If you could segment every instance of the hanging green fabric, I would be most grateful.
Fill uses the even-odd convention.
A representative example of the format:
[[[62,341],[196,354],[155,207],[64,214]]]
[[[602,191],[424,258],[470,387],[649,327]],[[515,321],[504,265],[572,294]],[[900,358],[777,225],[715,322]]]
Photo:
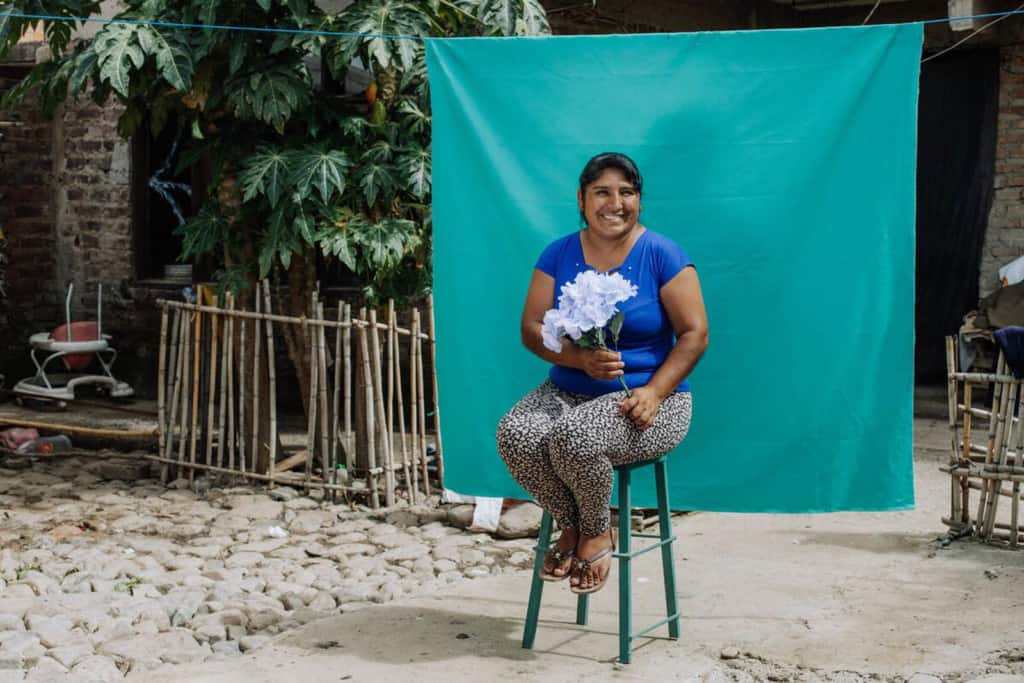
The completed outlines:
[[[510,405],[545,379],[547,366],[519,344],[519,317],[534,264],[545,244],[580,227],[575,195],[578,174],[588,158],[602,151],[622,151],[636,160],[644,176],[642,223],[676,240],[696,264],[704,291],[711,329],[709,350],[691,377],[694,406],[691,434],[669,459],[672,504],[675,508],[746,512],[792,512],[901,509],[913,506],[912,451],[916,115],[922,25],[908,24],[866,27],[628,36],[427,40],[427,55],[433,111],[433,243],[439,386],[447,487],[467,494],[527,497],[508,474],[495,448],[495,425]]]

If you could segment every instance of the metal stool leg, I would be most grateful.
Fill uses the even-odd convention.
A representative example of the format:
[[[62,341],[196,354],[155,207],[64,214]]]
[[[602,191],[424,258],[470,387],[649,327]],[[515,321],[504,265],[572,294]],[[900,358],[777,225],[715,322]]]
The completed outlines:
[[[677,601],[672,544],[676,541],[672,532],[665,461],[662,459],[655,463],[655,470],[658,505],[659,525],[660,538],[662,542],[661,549],[666,608],[668,623],[669,634],[672,639],[678,639],[680,635],[680,617]]]
[[[533,574],[522,643],[523,649],[532,649],[537,629],[544,582],[539,578],[543,567],[545,555],[550,547],[552,520],[550,513],[545,510],[542,515],[541,525],[539,530]]]
[[[589,602],[589,594],[579,594],[577,601],[577,610],[576,623],[579,625],[586,625],[588,620]]]
[[[632,622],[631,613],[631,517],[630,486],[631,472],[630,468],[624,468],[619,471],[618,509],[619,521],[618,554],[619,558],[619,619],[620,663],[629,664],[631,656]]]

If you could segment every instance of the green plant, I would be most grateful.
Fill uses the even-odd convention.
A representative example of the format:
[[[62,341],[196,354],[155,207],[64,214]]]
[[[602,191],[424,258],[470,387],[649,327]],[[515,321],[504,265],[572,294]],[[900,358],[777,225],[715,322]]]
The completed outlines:
[[[178,228],[183,241],[182,260],[213,259],[221,285],[238,293],[244,306],[258,278],[270,277],[278,283],[276,311],[294,315],[307,314],[319,259],[342,264],[358,276],[366,301],[373,304],[392,297],[402,302],[430,290],[431,220],[430,106],[423,42],[382,36],[459,36],[533,34],[550,32],[540,0],[358,0],[337,13],[326,13],[310,0],[124,0],[118,19],[141,23],[105,25],[91,42],[71,42],[73,22],[44,22],[53,58],[35,67],[3,100],[10,107],[33,91],[48,114],[68,97],[88,96],[101,105],[114,98],[123,108],[117,128],[125,138],[144,130],[156,136],[172,121],[189,135],[178,162],[178,171],[197,163],[209,164],[211,179],[202,211]],[[89,0],[0,0],[0,55],[36,22],[2,14],[8,12],[88,17],[99,13],[99,3]],[[284,338],[306,402],[309,373],[308,342],[302,330],[285,327]],[[364,93],[345,93],[331,83],[343,83],[355,63],[373,78]],[[286,32],[206,30],[166,24],[243,25],[278,29]],[[328,36],[294,31],[339,32],[374,35]]]

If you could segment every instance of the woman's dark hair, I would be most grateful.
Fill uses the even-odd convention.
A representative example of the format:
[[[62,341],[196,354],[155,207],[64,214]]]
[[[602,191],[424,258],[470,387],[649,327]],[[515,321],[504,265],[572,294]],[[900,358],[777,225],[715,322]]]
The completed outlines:
[[[605,152],[597,155],[590,159],[584,167],[579,178],[579,186],[581,193],[585,194],[587,186],[594,182],[606,169],[613,168],[622,172],[628,182],[632,184],[638,194],[642,194],[642,177],[634,161],[624,154],[613,152]]]

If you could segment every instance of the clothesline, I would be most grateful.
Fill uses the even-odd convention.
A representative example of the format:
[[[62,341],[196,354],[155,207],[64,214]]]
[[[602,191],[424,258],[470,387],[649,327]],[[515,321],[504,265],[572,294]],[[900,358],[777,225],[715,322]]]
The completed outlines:
[[[32,20],[146,26],[162,28],[180,28],[302,35],[329,37],[347,37],[376,38],[397,40],[424,41],[427,37],[414,35],[350,32],[237,25],[211,24],[204,24],[136,19],[67,16],[27,13],[2,12],[0,18],[6,17]],[[1024,14],[1024,7],[1014,10],[944,18],[900,23],[920,23],[925,25],[948,22],[992,18],[1000,20],[1013,15]]]

